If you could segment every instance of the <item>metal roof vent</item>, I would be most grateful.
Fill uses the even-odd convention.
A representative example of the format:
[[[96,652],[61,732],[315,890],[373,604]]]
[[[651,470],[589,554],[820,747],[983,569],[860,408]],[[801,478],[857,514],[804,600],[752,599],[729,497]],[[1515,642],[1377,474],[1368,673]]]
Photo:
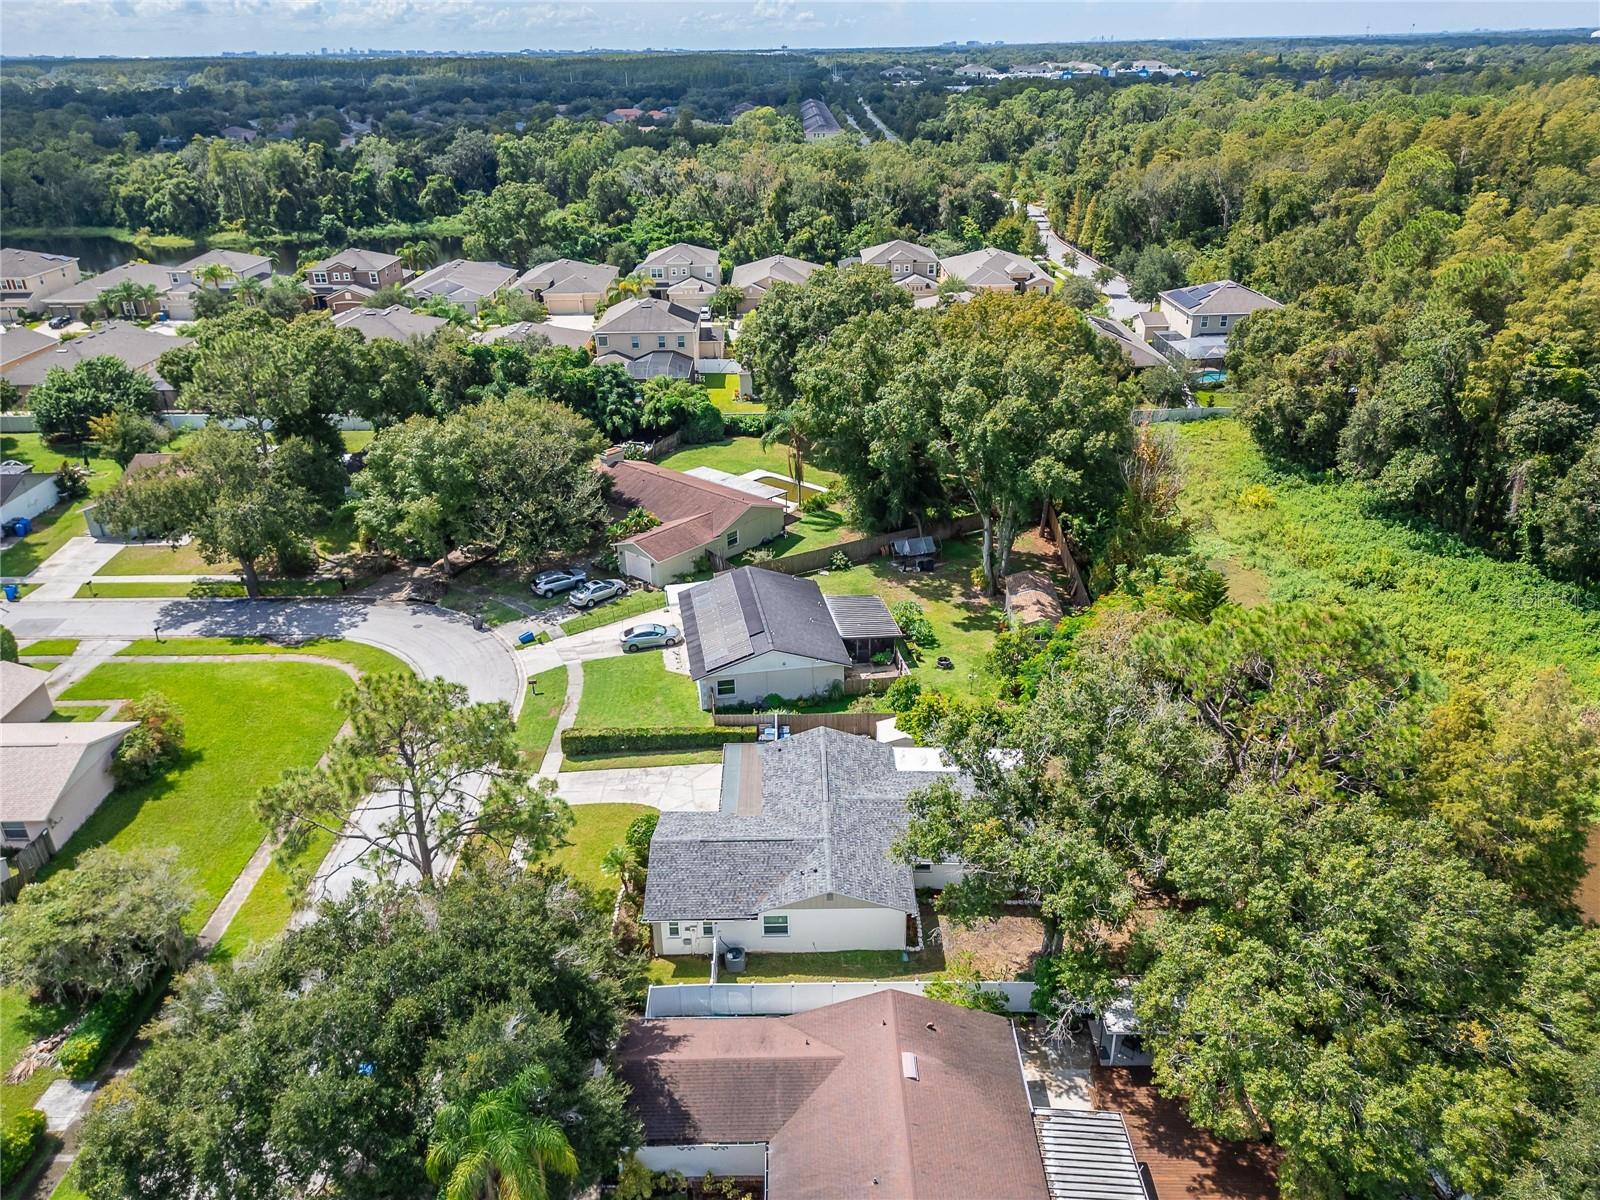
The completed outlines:
[[[903,1050],[901,1054],[902,1072],[904,1077],[911,1080],[919,1080],[917,1057],[915,1053]]]

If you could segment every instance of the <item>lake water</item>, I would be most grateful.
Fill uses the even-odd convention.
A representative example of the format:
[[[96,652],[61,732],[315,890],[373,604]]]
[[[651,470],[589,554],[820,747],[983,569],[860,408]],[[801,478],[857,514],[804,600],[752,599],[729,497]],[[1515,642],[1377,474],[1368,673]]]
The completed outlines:
[[[78,257],[83,273],[100,273],[135,259],[142,259],[160,266],[175,266],[191,259],[207,248],[203,238],[193,245],[172,249],[141,246],[107,237],[63,237],[58,238],[6,239],[5,244],[10,247]],[[301,243],[284,243],[267,247],[263,250],[273,258],[275,271],[292,275],[297,265],[301,247],[315,243],[308,241]],[[436,261],[444,261],[461,255],[461,240],[456,238],[431,239],[436,249]],[[362,248],[391,252],[408,239],[363,238],[352,242]]]

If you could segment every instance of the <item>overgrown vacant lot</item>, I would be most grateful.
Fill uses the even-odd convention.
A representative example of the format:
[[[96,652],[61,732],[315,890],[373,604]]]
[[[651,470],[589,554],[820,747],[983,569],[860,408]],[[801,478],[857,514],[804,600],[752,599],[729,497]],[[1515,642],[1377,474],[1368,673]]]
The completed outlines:
[[[1177,435],[1185,476],[1181,502],[1196,531],[1196,548],[1228,575],[1236,599],[1309,600],[1366,607],[1400,631],[1412,647],[1447,678],[1478,679],[1492,686],[1523,682],[1533,670],[1560,664],[1590,696],[1600,696],[1600,594],[1550,580],[1530,566],[1497,560],[1446,535],[1388,519],[1370,507],[1358,485],[1309,479],[1271,469],[1242,427],[1228,419],[1182,425]]]

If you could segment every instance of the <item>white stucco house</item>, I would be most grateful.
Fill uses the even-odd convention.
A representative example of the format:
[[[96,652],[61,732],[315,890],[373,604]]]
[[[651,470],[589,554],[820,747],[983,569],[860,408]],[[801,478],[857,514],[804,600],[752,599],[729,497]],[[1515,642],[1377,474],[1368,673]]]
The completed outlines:
[[[753,952],[815,952],[917,948],[921,941],[916,890],[945,887],[963,876],[960,864],[904,863],[893,858],[890,848],[907,826],[906,796],[942,778],[969,787],[969,780],[946,765],[939,751],[888,745],[828,728],[816,728],[776,742],[726,744],[719,808],[716,812],[663,812],[652,840],[643,912],[657,955],[707,955],[735,946]]]

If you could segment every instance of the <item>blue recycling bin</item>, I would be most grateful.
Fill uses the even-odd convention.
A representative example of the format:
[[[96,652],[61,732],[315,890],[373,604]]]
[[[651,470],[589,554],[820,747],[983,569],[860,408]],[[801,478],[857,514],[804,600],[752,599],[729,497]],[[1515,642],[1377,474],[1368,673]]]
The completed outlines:
[[[2,586],[5,599],[9,602],[16,602],[18,598],[19,589],[17,584],[6,584]]]
[[[531,631],[525,631],[519,635],[518,640],[519,644],[523,645],[527,645],[531,644],[535,641],[536,637],[535,633]]]
[[[27,536],[31,531],[31,518],[26,517],[16,518],[15,524],[16,536]]]

